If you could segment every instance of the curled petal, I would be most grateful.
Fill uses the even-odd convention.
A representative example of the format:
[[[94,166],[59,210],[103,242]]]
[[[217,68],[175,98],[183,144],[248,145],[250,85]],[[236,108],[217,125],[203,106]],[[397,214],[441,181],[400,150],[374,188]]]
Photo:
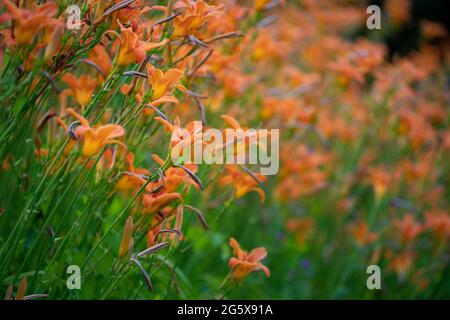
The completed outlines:
[[[68,113],[73,117],[80,121],[81,125],[87,127],[89,127],[89,123],[86,118],[85,118],[76,112],[71,108],[67,108],[66,111]]]
[[[257,192],[260,198],[260,201],[263,202],[265,201],[265,194],[264,190],[260,189],[262,188],[255,187],[253,188],[252,188],[248,191],[252,191]]]
[[[154,119],[164,125],[164,126],[169,132],[173,132],[175,129],[175,127],[166,120],[160,117],[155,117]]]
[[[241,128],[241,127],[236,119],[228,115],[221,115],[221,118],[231,127],[236,130],[237,129]]]
[[[267,251],[265,248],[261,247],[260,247],[252,250],[249,254],[247,258],[247,261],[252,262],[257,262],[263,259],[267,256]]]
[[[100,138],[104,140],[108,140],[118,138],[124,136],[125,132],[124,128],[121,126],[112,124],[108,124],[100,127],[97,130],[97,134]]]
[[[260,270],[262,270],[268,278],[269,276],[270,278],[270,272],[269,268],[268,268],[265,266],[259,263],[258,265],[259,265]]]
[[[154,197],[153,195],[149,195],[144,197],[143,203],[146,208],[145,207],[145,212],[148,213],[155,212],[165,207],[175,200],[182,200],[182,196],[178,193],[173,192],[175,193],[165,193],[161,195]]]

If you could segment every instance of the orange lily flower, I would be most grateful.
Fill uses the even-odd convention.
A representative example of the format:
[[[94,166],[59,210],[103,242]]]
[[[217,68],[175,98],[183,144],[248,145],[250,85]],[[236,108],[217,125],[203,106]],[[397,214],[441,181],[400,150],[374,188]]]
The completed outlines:
[[[422,230],[422,226],[414,219],[413,215],[409,214],[407,214],[401,219],[396,219],[394,220],[394,224],[399,232],[400,237],[403,244],[407,244],[411,241],[415,239],[417,236]]]
[[[135,168],[134,164],[135,156],[132,152],[128,152],[126,156],[126,161],[128,166],[127,171],[122,175],[117,183],[116,188],[123,191],[132,190],[141,186],[145,183],[145,179],[144,179],[143,175],[148,175],[149,173],[148,169],[139,168]]]
[[[450,239],[450,215],[444,211],[438,210],[431,211],[425,212],[425,228],[433,231],[437,238],[445,244],[446,239]]]
[[[119,23],[126,23],[133,22],[138,19],[141,15],[149,11],[151,9],[148,7],[142,7],[143,5],[143,1],[139,0],[135,0],[132,6],[129,6],[115,12],[112,16],[112,25],[113,27],[117,27],[116,22]],[[115,0],[114,2],[117,4],[124,0]]]
[[[417,255],[410,251],[404,251],[406,252],[393,256],[393,251],[388,251],[387,254],[387,258],[393,258],[393,260],[389,263],[388,268],[390,270],[394,270],[400,278],[404,278],[410,271],[413,265],[416,256]]]
[[[94,14],[92,18],[94,26],[103,22],[107,17],[111,17],[111,22],[110,29],[115,29],[118,25],[123,24],[133,23],[138,20],[140,16],[144,13],[148,12],[151,9],[148,7],[143,7],[143,1],[139,0],[135,0],[128,6],[123,7],[119,10],[117,10],[110,15],[106,17],[104,14],[106,10],[114,5],[120,4],[124,0],[89,0],[88,2],[90,6],[90,12]]]
[[[95,128],[91,128],[87,120],[83,117],[77,113],[71,108],[67,108],[67,112],[79,121],[80,121],[80,125],[76,129],[75,134],[77,138],[81,140],[82,146],[82,152],[83,156],[87,158],[96,154],[106,145],[111,144],[118,144],[125,148],[126,150],[126,146],[120,141],[115,139],[124,136],[125,132],[122,126],[111,124],[103,125]]]
[[[330,167],[330,163],[333,158],[333,154],[326,152],[321,152],[315,151],[303,144],[286,143],[282,148],[280,154],[281,162],[284,164],[280,171],[280,175],[282,179],[277,189],[277,195],[282,200],[292,200],[321,190],[327,186],[327,181],[328,173],[325,167]]]
[[[139,36],[130,28],[125,28],[121,25],[121,44],[117,61],[119,66],[126,66],[134,62],[139,63],[143,61],[146,55],[147,51],[156,48],[160,47],[166,44],[170,40],[166,39],[157,43],[148,43],[139,39]]]
[[[170,146],[173,147],[180,143],[185,144],[189,144],[206,143],[202,139],[202,126],[195,126],[196,121],[191,121],[186,125],[185,130],[189,133],[189,137],[181,137],[172,134]],[[180,128],[179,122],[178,118],[174,124],[169,123],[168,121],[160,117],[155,117],[154,119],[164,125],[165,129],[171,133]]]
[[[35,12],[25,9],[19,9],[14,3],[9,0],[3,0],[4,3],[15,22],[14,31],[15,42],[19,45],[29,44],[38,32],[43,28],[53,22],[52,19],[57,13],[57,4],[50,2],[36,8]]]
[[[252,272],[261,270],[265,273],[267,277],[270,277],[270,270],[259,261],[263,260],[267,255],[267,250],[263,247],[259,247],[254,249],[249,253],[241,248],[238,242],[234,238],[230,238],[230,245],[233,249],[233,253],[235,257],[230,258],[229,265],[232,270],[232,278],[237,281],[241,280],[247,276]]]
[[[269,59],[278,60],[282,59],[285,55],[288,49],[285,43],[279,41],[274,39],[269,33],[262,33],[257,36],[252,46],[252,51],[251,56],[252,60],[257,62],[268,61]]]
[[[295,233],[297,243],[302,244],[306,240],[313,230],[315,226],[315,222],[314,219],[310,218],[292,218],[287,221],[286,225],[286,229],[294,233]]]
[[[368,224],[363,221],[359,221],[359,222],[349,225],[348,229],[351,235],[353,236],[355,241],[358,246],[364,246],[369,244],[377,240],[378,238],[378,234],[374,232],[370,232],[369,229]]]
[[[266,149],[267,146],[258,138],[264,138],[270,135],[270,132],[262,133],[258,131],[251,135],[246,135],[244,139],[238,141],[234,141],[235,151],[235,155],[248,149],[251,144],[258,144],[259,148]],[[234,130],[242,130],[246,131],[248,129],[245,127],[241,127],[238,121],[233,117],[225,114],[220,117]],[[231,141],[226,141],[225,144],[233,142]]]
[[[174,167],[169,167],[164,173],[164,190],[167,192],[174,192],[181,184],[185,183],[190,184],[198,188],[198,186],[186,172],[182,168]],[[195,174],[198,168],[196,164],[185,164],[185,167]],[[155,154],[151,157],[161,166],[163,166],[164,162],[160,157]],[[163,182],[159,181],[161,183]]]
[[[151,65],[149,68],[149,83],[151,84],[153,92],[152,95],[152,100],[156,100],[162,97],[167,95],[169,93],[170,95],[170,90],[174,88],[178,88],[182,90],[186,90],[183,86],[178,83],[183,76],[183,71],[176,69],[171,69],[164,73],[162,70],[153,68]]]
[[[386,193],[387,192],[390,185],[393,181],[391,176],[384,168],[380,167],[378,168],[371,168],[368,170],[369,180],[372,185],[377,199],[381,199]]]
[[[226,168],[227,174],[220,179],[220,184],[225,185],[233,185],[235,189],[235,197],[239,198],[248,193],[253,191],[258,193],[261,202],[265,201],[265,192],[260,188],[255,186],[259,183],[255,179],[246,173],[241,172],[236,165],[227,165]],[[265,180],[265,176],[258,173],[254,173],[255,177],[262,182]]]
[[[176,88],[184,92],[186,91],[186,88],[179,83],[184,74],[184,72],[178,69],[171,69],[165,72],[150,65],[147,68],[148,78],[145,83],[139,87],[139,93],[135,96],[139,102],[142,102],[145,94],[151,88],[151,96],[146,97],[151,104],[156,107],[164,103],[174,103],[176,104],[180,101],[173,95],[171,91]],[[126,84],[122,86],[121,90],[123,94],[128,94],[133,89],[134,85],[132,84]],[[148,114],[145,110],[144,113]]]
[[[182,37],[190,34],[195,35],[199,32],[198,31],[205,23],[214,18],[217,18],[219,11],[222,7],[220,6],[208,5],[205,1],[201,0],[196,1],[188,0],[181,0],[176,2],[173,9],[180,9],[184,11],[184,14],[176,17],[173,22],[174,26],[173,37]]]
[[[112,67],[111,58],[106,49],[103,45],[96,45],[90,52],[87,61],[89,61],[93,63],[100,68],[101,72],[103,73],[99,75],[100,84],[108,75],[109,75]]]
[[[255,0],[254,3],[254,8],[258,11],[262,10],[271,0]]]
[[[153,194],[145,194],[143,198],[142,202],[144,206],[144,210],[143,213],[146,214],[153,213],[157,212],[167,206],[174,201],[178,200],[182,201],[182,197],[179,193],[173,192],[167,193],[163,193]],[[151,184],[147,185],[156,188],[156,184],[149,183]]]
[[[70,89],[70,94],[75,96],[77,102],[82,108],[88,104],[92,99],[92,95],[96,87],[97,83],[96,79],[94,79],[87,75],[83,75],[78,78],[72,74],[68,73],[61,77],[63,81],[69,85]]]
[[[146,235],[147,245],[148,248],[153,246],[157,244],[157,241],[154,240],[162,241],[165,241],[168,236],[167,234],[162,234],[162,235],[158,237],[158,233],[163,229],[168,228],[166,229],[170,228],[170,223],[168,222],[164,223],[162,222],[155,227],[153,227],[147,231]],[[159,215],[155,215],[155,218],[159,217]],[[154,239],[157,238],[159,239]]]
[[[174,212],[173,208],[166,207],[160,210],[156,216],[155,214],[152,218],[151,225],[146,234],[147,242],[147,247],[151,247],[155,245],[159,241],[164,241],[170,236],[166,233],[162,234],[158,237],[157,237],[162,229],[171,229],[171,225],[170,222],[173,218],[173,214]]]

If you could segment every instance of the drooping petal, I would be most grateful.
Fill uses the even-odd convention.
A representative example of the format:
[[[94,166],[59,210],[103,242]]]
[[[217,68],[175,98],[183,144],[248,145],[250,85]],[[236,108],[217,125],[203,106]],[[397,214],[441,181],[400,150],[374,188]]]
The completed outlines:
[[[262,188],[255,187],[253,188],[252,188],[248,191],[252,191],[257,192],[260,198],[261,203],[265,201],[265,194],[264,190],[260,189]]]
[[[109,124],[108,125],[104,125],[99,127],[96,129],[98,137],[103,141],[109,140],[121,137],[125,135],[125,131],[123,127],[119,125]]]
[[[252,250],[249,254],[247,258],[247,261],[252,262],[258,262],[263,259],[267,256],[267,251],[265,248],[261,247],[260,247]]]
[[[270,272],[269,268],[268,268],[260,263],[258,264],[260,269],[264,272],[267,277],[270,277]]]
[[[175,127],[166,120],[160,117],[155,117],[154,119],[164,125],[164,126],[169,132],[173,132],[175,129]]]
[[[86,118],[85,118],[76,112],[71,108],[67,108],[66,111],[68,113],[79,121],[80,121],[81,125],[88,128],[90,127],[89,124],[89,123]]]
[[[179,102],[177,98],[175,96],[171,95],[166,95],[152,101],[152,105],[155,107],[157,107],[165,103],[171,103],[178,104]]]
[[[178,193],[175,192],[171,193],[165,193],[161,195],[155,197],[152,195],[148,195],[144,197],[143,202],[143,203],[145,207],[145,213],[152,213],[158,211],[163,208],[170,204],[172,202],[176,200],[182,200],[182,196]]]

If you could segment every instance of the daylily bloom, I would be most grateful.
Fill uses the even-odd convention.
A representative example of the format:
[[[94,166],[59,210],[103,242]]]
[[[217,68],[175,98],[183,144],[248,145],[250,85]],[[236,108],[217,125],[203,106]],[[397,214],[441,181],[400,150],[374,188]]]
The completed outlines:
[[[82,145],[82,152],[83,156],[87,158],[96,154],[105,146],[109,144],[118,144],[127,149],[123,142],[116,139],[124,136],[125,132],[122,126],[118,125],[110,124],[104,125],[97,127],[91,128],[87,119],[77,113],[71,108],[67,108],[66,111],[80,122],[80,125],[77,127],[75,132],[76,138],[80,140]]]
[[[368,172],[369,180],[373,187],[375,195],[377,199],[381,199],[386,193],[393,182],[392,176],[386,169],[382,167],[378,167],[378,168],[373,167],[368,170]]]
[[[92,95],[96,87],[97,83],[96,79],[94,79],[87,75],[83,75],[78,78],[72,74],[68,73],[61,77],[63,81],[69,85],[70,89],[69,94],[75,96],[76,101],[82,108],[86,106],[92,99]]]
[[[173,95],[172,90],[174,89],[178,89],[185,92],[187,88],[180,84],[180,79],[184,76],[184,72],[178,69],[170,69],[165,72],[159,69],[154,68],[151,64],[147,67],[148,79],[139,87],[139,91],[136,97],[139,102],[143,102],[144,95],[150,104],[156,107],[164,103],[178,103],[178,99]],[[121,89],[122,93],[128,94],[134,86],[126,84]],[[147,91],[150,90],[151,94],[146,96]]]
[[[170,236],[166,233],[160,234],[161,229],[167,229],[165,230],[172,228],[170,223],[173,218],[174,209],[170,207],[167,207],[160,210],[156,215],[152,216],[151,225],[147,231],[146,235],[147,241],[147,247],[151,247],[155,245],[160,241],[164,241]],[[178,206],[181,207],[183,206]]]
[[[234,257],[230,258],[229,265],[232,270],[232,278],[237,281],[241,280],[247,276],[252,272],[263,270],[267,277],[270,277],[270,270],[259,261],[263,260],[267,255],[267,250],[263,247],[259,247],[254,249],[249,253],[241,248],[238,242],[234,238],[230,238],[230,245],[233,249]]]
[[[170,123],[166,120],[160,117],[153,118],[164,125],[165,129],[171,133],[170,147],[173,148],[178,145],[180,152],[184,151],[185,147],[192,146],[199,144],[203,144],[207,143],[202,139],[203,134],[202,129],[202,125],[197,125],[197,121],[192,121],[187,124],[183,131],[179,129],[181,129],[178,118],[174,124]],[[194,152],[191,152],[191,163],[195,155]],[[184,154],[176,154],[180,157],[184,156]],[[189,160],[188,158],[184,160]]]
[[[315,220],[311,218],[305,217],[307,218],[292,218],[287,221],[286,225],[286,229],[291,232],[295,233],[296,240],[298,244],[303,244],[304,242],[308,237],[311,233],[315,226]]]
[[[429,211],[425,212],[425,228],[433,231],[433,232],[438,239],[444,243],[448,239],[450,238],[450,216],[447,212],[439,210]]]
[[[416,255],[415,253],[410,251],[406,251],[400,254],[397,254],[394,256],[393,252],[389,251],[387,253],[387,258],[392,258],[392,259],[388,266],[388,269],[393,270],[398,274],[399,278],[404,278],[411,269],[413,265]]]
[[[254,8],[258,11],[263,9],[271,0],[254,0]]]
[[[205,1],[201,0],[196,1],[188,0],[180,0],[175,3],[174,9],[180,9],[183,11],[183,15],[177,16],[174,20],[174,30],[172,35],[175,37],[182,37],[190,34],[197,35],[198,31],[205,23],[214,18],[217,18],[220,12],[221,6],[208,5]]]
[[[164,171],[164,190],[167,192],[174,192],[181,184],[186,183],[195,187],[198,188],[198,186],[186,172],[181,168],[175,167],[171,167]],[[197,165],[193,164],[185,164],[185,167],[189,169],[194,174],[197,170]],[[164,162],[160,157],[154,154],[152,156],[155,161],[161,166],[163,166]],[[159,181],[161,183],[163,182]]]
[[[158,226],[153,227],[147,231],[146,236],[147,247],[151,247],[157,244],[157,241],[154,240],[164,241],[169,236],[166,234],[162,234],[162,235],[158,237],[158,233],[163,229],[166,228],[164,227],[170,228],[170,226],[169,222],[164,223],[164,222],[161,223],[157,225]],[[155,215],[155,220],[158,219],[159,215]],[[164,211],[166,210],[161,210]]]
[[[243,152],[248,150],[253,143],[253,145],[257,144],[259,148],[266,149],[267,147],[267,140],[265,144],[263,138],[267,138],[270,134],[269,131],[260,132],[262,131],[257,131],[253,133],[246,133],[244,139],[232,139],[235,141],[224,141],[224,144],[234,143],[234,151],[237,155]],[[245,132],[248,128],[243,128],[235,118],[231,116],[225,114],[220,117],[234,130],[242,130]]]
[[[265,61],[266,63],[269,59],[278,60],[283,58],[286,54],[288,47],[285,43],[278,41],[271,36],[270,33],[260,33],[257,37],[252,45],[252,49],[251,56],[252,60],[259,62]]]
[[[326,187],[328,174],[326,167],[330,166],[333,154],[315,151],[304,144],[295,144],[290,142],[282,146],[280,157],[283,164],[280,171],[280,176],[282,179],[277,189],[277,195],[281,200],[296,199],[305,195],[309,195]]]
[[[421,225],[414,219],[413,215],[409,214],[407,214],[401,219],[396,219],[394,220],[394,224],[396,227],[401,238],[402,243],[406,245],[407,244],[411,241],[415,239],[417,236],[422,230],[423,229]]]
[[[144,207],[143,213],[146,214],[153,213],[157,212],[167,206],[174,201],[178,200],[182,201],[182,197],[179,193],[171,192],[167,193],[161,192],[162,193],[157,193],[145,194],[143,197],[142,203]],[[155,188],[157,187],[156,184],[149,184],[148,186]]]
[[[154,101],[161,98],[161,97],[171,95],[170,91],[174,88],[177,88],[181,90],[185,90],[185,88],[181,85],[179,83],[184,74],[183,71],[176,69],[171,69],[166,72],[161,71],[163,70],[153,68],[152,66],[149,66],[149,77],[148,81],[152,88],[152,94],[151,99]]]
[[[378,234],[374,232],[370,232],[369,227],[366,222],[362,221],[360,221],[349,225],[348,229],[350,233],[353,237],[355,241],[358,246],[364,246],[369,244],[377,240],[378,238]]]
[[[167,39],[157,43],[148,43],[139,39],[139,36],[130,28],[125,28],[121,25],[121,30],[120,47],[117,61],[119,66],[126,66],[134,62],[139,63],[143,61],[148,51],[152,49],[160,47],[165,45],[169,40]]]
[[[87,61],[89,61],[93,63],[100,68],[101,72],[99,75],[99,83],[103,82],[103,81],[110,73],[112,67],[111,58],[106,49],[103,45],[96,45],[90,52]]]
[[[141,168],[135,168],[134,164],[135,156],[132,152],[128,152],[126,156],[126,160],[128,168],[127,167],[127,172],[124,172],[117,183],[116,188],[123,191],[130,190],[134,190],[132,189],[138,188],[143,185],[146,181],[143,176],[149,174],[149,170]]]
[[[46,26],[52,23],[52,18],[57,14],[57,5],[52,2],[48,2],[43,5],[38,7],[33,11],[26,9],[19,9],[14,3],[9,0],[3,0],[4,3],[15,22],[14,33],[15,40],[18,45],[29,44],[39,31]]]
[[[232,185],[235,189],[234,193],[236,198],[239,198],[243,196],[247,193],[253,191],[258,193],[261,202],[263,202],[265,198],[265,192],[261,188],[257,187],[258,183],[254,178],[238,169],[236,165],[226,165],[226,173],[220,180],[220,184],[225,185]],[[255,177],[262,182],[265,180],[265,176],[258,173],[254,173]]]

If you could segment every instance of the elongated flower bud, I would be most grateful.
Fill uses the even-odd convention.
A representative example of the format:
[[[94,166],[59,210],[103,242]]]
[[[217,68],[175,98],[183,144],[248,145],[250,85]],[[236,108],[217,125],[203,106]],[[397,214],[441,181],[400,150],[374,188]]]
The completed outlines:
[[[63,26],[57,25],[54,29],[51,36],[50,40],[45,51],[44,57],[44,61],[48,62],[56,53],[62,36],[64,31],[64,30]]]
[[[19,287],[16,294],[15,299],[16,300],[23,300],[24,297],[26,292],[27,284],[27,278],[25,277],[23,277],[19,285]]]
[[[125,225],[123,234],[120,247],[119,250],[118,257],[121,258],[127,255],[132,251],[134,243],[132,236],[133,226],[133,220],[131,216],[127,218],[127,220]]]

